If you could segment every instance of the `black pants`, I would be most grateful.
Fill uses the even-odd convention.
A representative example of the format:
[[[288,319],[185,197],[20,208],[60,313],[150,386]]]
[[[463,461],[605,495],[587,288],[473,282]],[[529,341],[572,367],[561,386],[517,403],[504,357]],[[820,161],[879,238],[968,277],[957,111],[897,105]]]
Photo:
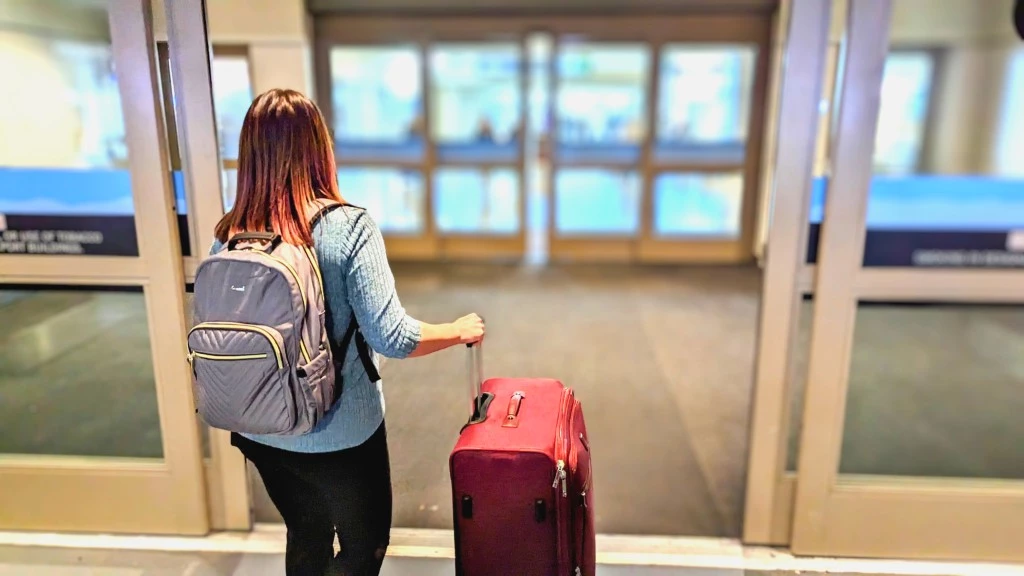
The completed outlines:
[[[288,576],[317,576],[325,574],[351,576],[376,576],[379,572],[388,546],[392,514],[392,498],[389,459],[385,427],[383,422],[373,436],[360,446],[336,452],[311,454],[286,451],[257,443],[232,433],[232,442],[259,471],[270,497],[284,519],[287,529],[286,572]],[[336,557],[333,546],[336,532],[340,543],[340,551]]]

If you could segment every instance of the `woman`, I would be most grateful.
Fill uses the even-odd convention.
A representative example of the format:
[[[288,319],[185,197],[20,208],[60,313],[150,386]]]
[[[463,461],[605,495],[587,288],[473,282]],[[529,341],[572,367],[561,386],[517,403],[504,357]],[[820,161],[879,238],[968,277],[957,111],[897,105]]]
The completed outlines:
[[[317,105],[296,91],[275,89],[257,96],[248,110],[241,130],[237,194],[233,209],[217,224],[215,250],[236,232],[274,230],[288,243],[314,246],[322,272],[332,341],[341,342],[353,313],[367,342],[377,352],[393,359],[426,355],[455,345],[478,342],[484,335],[484,323],[475,313],[441,326],[420,322],[407,315],[398,298],[379,229],[366,211],[346,205],[329,212],[310,229],[309,219],[319,198],[342,202],[337,184],[333,145]],[[292,575],[340,574],[358,576],[378,574],[388,545],[392,510],[391,482],[381,387],[367,376],[353,342],[349,346],[340,375],[345,385],[339,400],[311,433],[300,436],[261,436],[232,434],[232,442],[256,466],[287,527],[286,574]],[[336,532],[342,549],[335,558],[333,546]]]

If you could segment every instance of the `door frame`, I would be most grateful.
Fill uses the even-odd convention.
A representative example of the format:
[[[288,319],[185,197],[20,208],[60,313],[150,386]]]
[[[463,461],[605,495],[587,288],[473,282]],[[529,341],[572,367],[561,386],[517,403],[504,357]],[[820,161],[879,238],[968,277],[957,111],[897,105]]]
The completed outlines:
[[[826,226],[820,242],[815,287],[815,302],[791,547],[797,554],[1024,561],[1019,535],[1024,534],[1024,481],[980,479],[895,477],[838,474],[857,302],[872,299],[936,299],[949,302],[1024,302],[1024,271],[931,270],[895,269],[866,271],[863,267],[866,213],[882,75],[887,56],[892,0],[849,0],[844,71],[833,152],[834,172],[825,209]]]
[[[850,0],[847,13],[846,50],[827,50],[821,32],[828,21],[829,0],[793,0],[789,28],[802,30],[787,39],[784,50],[786,65],[779,111],[779,146],[773,166],[775,175],[774,217],[769,236],[762,301],[743,539],[746,543],[790,545],[794,553],[812,555],[1021,561],[1023,552],[1013,538],[1024,531],[1024,482],[1006,480],[870,476],[838,474],[856,306],[859,300],[895,302],[936,301],[955,303],[1024,303],[1024,270],[864,268],[862,264],[867,196],[870,181],[879,89],[887,51],[891,0]],[[835,51],[844,57],[837,131],[832,137],[832,176],[816,266],[805,265],[813,138],[807,127],[817,126],[806,117],[820,95],[820,76],[811,71],[825,69],[826,91],[835,73]],[[793,349],[802,295],[815,295],[807,392],[803,410],[798,472],[786,472]],[[832,125],[827,115],[821,125]]]
[[[110,458],[30,455],[0,455],[0,527],[14,529],[190,534],[201,535],[209,530],[199,432],[193,415],[191,389],[180,384],[189,381],[186,356],[182,260],[176,217],[167,208],[175,203],[170,183],[164,121],[162,117],[150,2],[146,0],[108,1],[106,6],[126,132],[139,256],[135,257],[51,256],[0,256],[1,282],[11,284],[141,286],[145,299],[163,452],[163,459]]]
[[[212,89],[211,61],[218,49],[213,48],[209,40],[205,0],[177,0],[165,3],[168,39],[167,46],[168,60],[160,63],[169,66],[173,79],[173,111],[165,111],[174,122],[174,141],[178,146],[185,187],[192,256],[181,261],[184,279],[179,289],[184,293],[187,284],[193,283],[197,267],[206,256],[213,243],[215,226],[225,212],[221,177],[223,168],[231,167],[230,162],[221,159]],[[252,505],[245,460],[239,451],[231,445],[229,432],[201,424],[208,433],[210,455],[202,460],[206,480],[204,500],[208,508],[211,528],[224,530],[250,530],[253,523]],[[248,54],[244,47],[227,49],[232,54]],[[170,96],[169,86],[164,86],[164,96]],[[191,374],[182,382],[191,383]]]
[[[776,141],[768,145],[766,169],[769,173],[765,194],[771,194],[770,210],[763,217],[770,221],[764,264],[752,403],[743,532],[743,542],[750,544],[788,545],[790,540],[795,492],[795,474],[786,471],[793,356],[799,323],[800,300],[813,279],[807,270],[806,260],[812,180],[821,115],[819,105],[824,95],[832,0],[793,0],[779,13],[773,67],[778,75],[776,87],[777,109],[769,111],[777,127]]]

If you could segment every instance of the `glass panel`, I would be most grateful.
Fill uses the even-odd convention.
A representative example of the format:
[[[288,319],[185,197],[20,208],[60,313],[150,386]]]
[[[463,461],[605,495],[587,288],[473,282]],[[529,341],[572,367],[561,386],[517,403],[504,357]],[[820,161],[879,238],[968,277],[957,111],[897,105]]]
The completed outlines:
[[[715,46],[688,44],[668,44],[662,51],[660,72],[656,156],[658,160],[742,162],[748,129],[751,99],[757,53],[755,47],[741,46]]]
[[[844,430],[840,472],[854,474],[1024,479],[1024,417],[1024,394],[1020,393],[1024,374],[1024,307],[949,305],[921,306],[899,305],[871,305],[862,303],[857,311]]]
[[[225,211],[230,211],[236,198],[238,170],[237,169],[222,169],[222,191],[224,207]]]
[[[355,158],[380,157],[414,159],[420,157],[423,148],[421,74],[419,50],[414,46],[374,47],[338,46],[330,50],[331,89],[334,133],[339,155]]]
[[[442,160],[458,157],[476,161],[489,160],[514,161],[518,154],[518,143],[521,131],[521,52],[518,44],[439,44],[430,51],[432,124],[432,136],[438,145],[438,154]]]
[[[190,234],[187,215],[188,211],[185,186],[184,175],[182,170],[174,170],[171,174],[171,179],[175,201],[175,210],[181,246],[182,256],[191,256],[191,249]]]
[[[140,291],[108,290],[21,289],[4,287],[0,293],[0,381],[0,453],[163,458],[161,437],[144,294]]]
[[[424,228],[424,196],[422,175],[416,171],[386,168],[382,169],[368,168],[339,169],[339,184],[342,195],[349,202],[367,209],[383,232],[387,234],[420,234]]]
[[[435,212],[438,229],[442,232],[469,233],[513,234],[519,231],[519,185],[518,172],[511,169],[487,170],[465,169],[439,169],[435,174]]]
[[[805,261],[809,264],[813,264],[817,263],[818,247],[824,215],[825,196],[828,184],[828,176],[816,175],[812,181],[809,211],[810,229],[808,235],[807,257]]]
[[[137,255],[127,144],[109,34],[107,15],[102,5],[48,3],[37,10],[5,11],[0,17],[0,79],[0,130],[0,181],[0,253],[39,254]],[[79,22],[79,27],[62,26],[67,22]]]
[[[668,173],[659,175],[656,179],[654,193],[654,232],[659,235],[689,235],[735,237],[740,234],[740,220],[743,195],[743,174],[718,174]]]
[[[790,352],[791,369],[789,371],[790,391],[789,406],[789,418],[787,452],[787,471],[796,471],[803,420],[803,410],[807,380],[807,372],[809,364],[811,329],[814,311],[814,303],[812,297],[804,296],[798,311],[799,315],[796,339]]]
[[[581,157],[613,162],[635,162],[639,157],[639,146],[647,134],[645,118],[647,77],[649,73],[650,50],[648,46],[637,44],[606,44],[581,43],[560,45],[557,58],[558,80],[556,98],[557,134],[560,158],[571,162]]]
[[[966,22],[947,31],[924,32],[908,23],[910,4],[902,0],[893,3],[896,16],[891,34],[892,50],[888,57],[883,78],[874,157],[875,172],[869,192],[863,265],[873,267],[993,268],[1024,268],[1024,170],[1019,160],[1024,144],[1024,116],[1018,103],[1024,95],[1024,53],[1001,42],[998,30],[975,30]],[[815,262],[827,182],[821,177],[814,182],[808,261]],[[907,50],[901,46],[927,43],[934,50]],[[1010,34],[1009,22],[991,11],[992,21],[1004,22]],[[963,36],[954,42],[948,34]],[[978,14],[985,15],[988,5]]]
[[[562,235],[631,235],[637,233],[639,226],[640,194],[640,178],[636,172],[589,169],[559,170],[556,175],[555,190],[556,231]]]
[[[893,52],[887,58],[882,82],[878,129],[875,142],[874,161],[875,171],[880,173],[903,174],[916,172],[921,155],[928,112],[934,63],[931,52]]]
[[[240,133],[245,116],[253,98],[250,78],[248,57],[240,55],[225,56],[215,54],[211,64],[211,77],[220,151],[222,159],[237,159]]]
[[[211,63],[212,86],[221,160],[237,160],[240,131],[246,113],[252,99],[248,60],[246,56],[236,55],[215,55]],[[165,119],[168,127],[168,143],[172,172],[171,177],[174,191],[183,256],[192,255],[187,218],[188,210],[184,179],[175,131],[176,121],[173,105],[173,91],[168,50],[165,42],[160,42],[157,47],[160,60],[160,88],[163,98]],[[222,201],[226,212],[234,203],[236,170],[226,168],[222,173]]]

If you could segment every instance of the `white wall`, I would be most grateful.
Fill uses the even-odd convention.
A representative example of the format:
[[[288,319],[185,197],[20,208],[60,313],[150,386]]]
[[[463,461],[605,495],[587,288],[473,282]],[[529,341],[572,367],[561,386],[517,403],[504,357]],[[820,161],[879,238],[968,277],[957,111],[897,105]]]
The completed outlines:
[[[931,130],[923,164],[926,170],[941,173],[984,172],[998,165],[997,159],[1006,155],[998,138],[1013,55],[1008,47],[1019,44],[1011,25],[1012,0],[894,0],[890,41],[890,48],[931,48],[941,55],[934,91]],[[823,105],[829,109],[820,126],[814,174],[818,176],[829,173],[829,126],[834,108],[831,98],[836,79],[836,63],[845,25],[846,0],[835,0],[829,48],[829,68],[826,73]]]
[[[893,0],[891,41],[895,43],[939,43],[952,45],[976,42],[1013,41],[1015,36],[1011,23],[1013,0]]]
[[[311,36],[303,0],[207,0],[210,41],[213,45],[245,46],[248,51],[254,94],[273,88],[288,88],[298,90],[310,96],[314,96],[314,89],[311,59]],[[157,39],[167,39],[164,0],[153,0],[154,28]]]
[[[1005,96],[1000,115],[1001,121],[998,128],[997,148],[991,159],[992,163],[990,168],[993,172],[1009,176],[1020,177],[1024,176],[1024,132],[1024,51],[1018,49],[1013,51],[1009,64],[1011,72],[1005,91]]]
[[[924,171],[945,174],[986,173],[998,168],[1002,148],[1014,142],[1000,139],[1000,127],[1004,122],[1007,101],[1015,48],[1021,44],[1011,25],[1013,0],[895,0],[890,45],[895,48],[905,47],[934,49],[939,56],[936,82],[933,87],[931,134],[923,161]]]
[[[315,99],[310,48],[305,44],[294,43],[284,44],[255,43],[249,45],[249,53],[254,95],[273,88],[289,88],[298,90]]]
[[[86,3],[70,3],[63,0],[8,0],[0,3],[0,21],[7,30],[29,27],[38,32],[46,32],[57,38],[72,39],[110,43],[109,26],[106,11]]]
[[[96,111],[117,110],[116,101],[98,102],[100,96],[95,74],[87,66],[105,63],[111,54],[108,18],[105,10],[87,5],[63,4],[56,0],[0,2],[0,104],[0,166],[66,167],[105,166],[94,147],[102,141],[103,131],[97,123],[105,117]],[[54,52],[57,45],[62,48],[62,58]],[[82,113],[86,105],[91,114]]]

